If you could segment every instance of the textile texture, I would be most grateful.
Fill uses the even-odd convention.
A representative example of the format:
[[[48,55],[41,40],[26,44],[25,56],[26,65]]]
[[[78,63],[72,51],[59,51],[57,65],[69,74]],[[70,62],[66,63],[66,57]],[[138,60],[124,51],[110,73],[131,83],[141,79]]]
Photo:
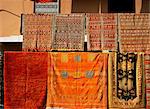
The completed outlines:
[[[47,109],[49,109],[52,107],[66,108],[73,109],[85,109],[90,108],[107,109],[107,62],[108,54],[96,53],[84,53],[79,52],[75,53],[76,52],[66,53],[62,53],[59,52],[55,53],[51,53],[50,57],[49,58],[51,62],[50,62],[49,66],[51,66],[49,70],[48,76],[48,80]]]
[[[42,15],[38,14],[40,15],[30,14],[25,14],[27,15],[23,15],[23,37],[24,35],[23,40],[23,50],[26,51],[51,51],[51,39],[53,32],[52,25],[53,25],[52,21],[53,19],[53,15],[48,15],[46,14]]]
[[[117,14],[87,14],[87,25],[86,23],[87,27],[88,41],[88,50],[105,50],[116,51],[117,45]]]
[[[53,50],[59,50],[64,51],[68,50],[71,51],[75,50],[78,51],[82,51],[84,48],[84,14],[71,14],[67,15],[56,15],[56,30],[53,40],[54,44],[53,42]]]
[[[144,57],[142,53],[136,53],[138,54],[132,53],[117,53],[119,54],[114,53],[110,53],[109,59],[108,62],[108,90],[109,108],[112,109],[136,109],[134,108],[140,109],[144,109],[145,107],[145,88],[144,82],[143,63],[143,57]]]
[[[0,104],[1,104],[5,103],[3,101],[3,95],[4,97],[3,93],[4,89],[3,91],[3,83],[4,85],[3,80],[3,54],[0,50]]]
[[[47,76],[47,70],[48,62],[47,64],[48,53],[34,53],[16,52],[5,52],[4,59],[4,105],[5,109],[45,109],[46,92]]]
[[[136,14],[130,13],[132,14],[119,14],[119,19],[118,17],[119,23],[119,28],[118,26],[119,31],[120,41],[120,47],[122,52],[144,52],[148,50],[150,50],[150,14],[145,13],[143,14]]]
[[[150,52],[146,52],[144,56],[144,67],[145,65],[144,69],[146,77],[146,109],[149,109],[150,107]]]

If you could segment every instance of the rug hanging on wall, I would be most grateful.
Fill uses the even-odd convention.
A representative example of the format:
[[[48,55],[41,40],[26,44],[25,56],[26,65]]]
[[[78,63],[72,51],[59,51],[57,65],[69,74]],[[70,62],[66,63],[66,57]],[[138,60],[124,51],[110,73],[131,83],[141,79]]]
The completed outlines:
[[[120,109],[131,109],[135,108],[140,109],[145,109],[145,84],[143,69],[143,57],[144,57],[142,53],[136,53],[138,54],[132,53],[117,53],[119,54],[114,53],[110,53],[109,59],[108,62],[108,90],[109,108],[111,109],[115,109],[113,108]]]
[[[59,0],[37,0],[35,3],[35,13],[59,13]]]
[[[5,59],[4,66],[4,105],[5,109],[45,109],[46,99],[46,94],[47,74],[47,68],[48,64],[47,63],[48,53],[34,53],[16,52],[6,52],[4,56],[4,61]]]
[[[146,109],[150,109],[150,52],[146,52],[144,56],[144,64],[145,68],[144,66],[145,69],[144,69],[146,77]]]
[[[129,13],[131,14],[127,13],[129,14],[119,14],[119,19],[118,17],[119,23],[118,31],[119,29],[120,48],[122,52],[144,52],[148,50],[150,50],[150,14],[145,13],[143,14],[137,14]]]
[[[117,47],[117,14],[87,14],[87,18],[86,16],[87,22],[86,27],[87,27],[88,43],[88,50],[105,50],[116,51]]]
[[[56,25],[56,30],[55,34],[53,38],[53,50],[60,50],[67,51],[65,50],[74,51],[72,50],[79,51],[83,51],[84,47],[84,20],[85,22],[84,14],[71,14],[67,15],[56,15],[56,22],[55,27]]]
[[[4,93],[3,90],[4,92],[3,87],[3,83],[4,85],[3,78],[3,53],[4,52],[0,51],[0,104],[3,105],[4,101],[3,103],[3,98],[4,94],[3,96]]]
[[[53,2],[57,2],[57,0],[35,0],[38,4],[39,2],[42,3]]]
[[[27,14],[25,15],[23,15],[23,50],[26,51],[51,51],[51,38],[53,34],[53,15],[44,14],[44,15]]]
[[[83,109],[99,108],[100,109],[107,109],[107,62],[108,54],[96,53],[85,53],[81,52],[73,53],[74,52],[68,53],[62,53],[58,52],[56,53],[51,53],[49,59],[51,63],[49,65],[50,67],[48,75],[48,80],[47,103],[47,107],[46,109],[56,108]]]

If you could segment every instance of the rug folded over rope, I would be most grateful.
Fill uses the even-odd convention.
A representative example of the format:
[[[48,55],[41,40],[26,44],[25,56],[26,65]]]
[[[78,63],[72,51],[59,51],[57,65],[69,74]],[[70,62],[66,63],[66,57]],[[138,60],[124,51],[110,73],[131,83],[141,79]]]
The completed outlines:
[[[23,15],[23,51],[51,51],[51,46],[52,46],[51,42],[51,38],[53,33],[53,26],[52,28],[53,22],[53,15],[43,14],[45,15],[39,14],[40,15],[30,14],[27,14]]]
[[[88,43],[88,50],[105,50],[116,51],[117,49],[117,14],[87,14],[87,18],[86,16],[87,21],[86,26],[87,24],[87,28],[88,40],[89,38]]]
[[[118,18],[119,26],[118,31],[119,29],[120,48],[122,52],[144,52],[148,50],[150,50],[150,14],[146,13],[139,14],[127,13],[129,14],[125,13],[127,14],[123,13],[125,14],[119,14]]]
[[[144,67],[145,65],[144,69],[146,77],[146,109],[150,109],[150,52],[146,52],[144,56]]]
[[[35,13],[39,14],[39,13],[43,14],[44,13],[59,13],[59,0],[40,0],[36,2],[35,3]]]
[[[5,61],[4,66],[4,105],[5,109],[45,109],[46,90],[47,78],[47,68],[48,64],[47,62],[48,54],[46,53],[38,53],[14,52],[5,52],[4,61]]]
[[[58,53],[51,53],[49,56],[50,63],[49,64],[50,67],[48,75],[48,81],[47,102],[47,109],[56,108],[83,109],[94,108],[103,109],[107,109],[107,62],[108,54],[96,53],[85,53],[81,52],[73,53],[62,53],[56,52]]]
[[[74,50],[79,51],[83,51],[84,49],[84,23],[85,21],[84,14],[70,14],[68,15],[56,15],[56,22],[55,27],[56,25],[56,30],[55,34],[53,38],[53,50],[74,51]]]
[[[56,2],[58,0],[34,0],[39,3],[39,2],[42,3],[52,2]]]
[[[114,53],[110,53],[108,63],[108,90],[109,108],[112,109],[134,109],[145,109],[145,82],[143,70],[143,57],[144,57],[143,53],[136,53],[138,54],[132,53],[117,53],[119,54]]]

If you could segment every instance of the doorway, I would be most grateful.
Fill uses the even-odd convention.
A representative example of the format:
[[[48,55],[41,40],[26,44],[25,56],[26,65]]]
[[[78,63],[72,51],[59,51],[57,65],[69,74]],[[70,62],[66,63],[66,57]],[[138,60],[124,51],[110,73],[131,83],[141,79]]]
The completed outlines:
[[[108,0],[108,12],[111,13],[134,13],[135,11],[135,0]]]

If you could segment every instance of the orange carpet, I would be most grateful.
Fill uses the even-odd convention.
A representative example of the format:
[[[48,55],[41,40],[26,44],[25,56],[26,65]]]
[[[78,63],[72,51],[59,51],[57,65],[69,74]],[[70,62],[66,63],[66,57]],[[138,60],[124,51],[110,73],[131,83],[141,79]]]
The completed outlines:
[[[97,108],[102,109],[107,109],[107,60],[108,56],[107,54],[97,53],[84,53],[79,52],[73,53],[75,52],[67,53],[58,52],[56,53],[51,53],[49,56],[50,61],[49,62],[49,66],[48,80],[47,105],[47,109],[49,109],[52,107],[66,108],[73,109]]]

